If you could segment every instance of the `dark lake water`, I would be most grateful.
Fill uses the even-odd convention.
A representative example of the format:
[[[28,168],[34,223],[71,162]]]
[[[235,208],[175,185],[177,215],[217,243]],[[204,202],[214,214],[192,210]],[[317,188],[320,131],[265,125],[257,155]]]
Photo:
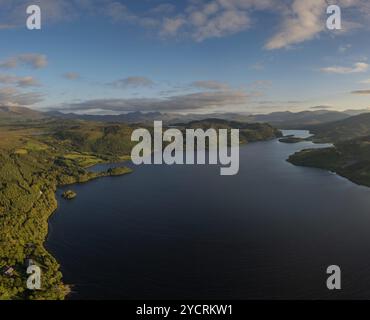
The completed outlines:
[[[332,173],[321,170],[294,166],[285,161],[288,156],[298,150],[314,146],[309,142],[286,144],[274,140],[243,146],[240,150],[240,170],[237,176],[219,176],[219,166],[180,166],[152,165],[136,167],[134,173],[120,177],[109,177],[59,189],[57,193],[59,208],[50,220],[50,231],[46,246],[61,264],[65,282],[74,285],[70,299],[260,299],[293,298],[315,299],[324,298],[370,298],[370,189],[356,185]],[[326,289],[326,268],[331,264],[340,265],[342,272],[342,290],[334,292]],[[61,193],[67,189],[74,189],[78,195],[73,201],[62,200]],[[308,132],[296,132],[304,136]]]

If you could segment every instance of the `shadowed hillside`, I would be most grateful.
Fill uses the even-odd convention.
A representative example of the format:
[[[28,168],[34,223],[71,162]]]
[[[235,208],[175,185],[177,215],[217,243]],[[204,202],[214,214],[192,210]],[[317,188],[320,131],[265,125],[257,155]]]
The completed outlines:
[[[23,107],[7,106],[0,106],[0,121],[10,120],[15,121],[36,120],[37,120],[49,117],[45,114],[28,108]]]
[[[309,130],[315,134],[313,140],[319,142],[330,142],[334,143],[334,147],[325,149],[311,149],[301,151],[291,156],[288,161],[296,165],[315,167],[329,170],[337,173],[347,178],[356,183],[368,186],[370,187],[370,113],[366,113],[348,118],[343,120],[313,127]]]
[[[180,123],[175,125],[183,129],[201,129],[206,130],[210,128],[219,129],[239,129],[240,143],[245,143],[271,139],[281,137],[281,132],[277,129],[266,123],[245,123],[234,121],[225,120],[217,119],[203,119],[205,120],[193,121],[186,123]]]
[[[309,127],[310,131],[315,134],[315,140],[320,141],[330,142],[343,141],[365,136],[370,135],[370,113],[365,113],[342,120],[324,124],[316,126]]]

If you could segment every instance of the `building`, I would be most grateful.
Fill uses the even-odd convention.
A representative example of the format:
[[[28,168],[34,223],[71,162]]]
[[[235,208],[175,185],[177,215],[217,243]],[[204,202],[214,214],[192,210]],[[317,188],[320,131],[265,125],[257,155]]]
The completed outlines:
[[[3,269],[3,273],[8,276],[12,276],[14,272],[14,268],[13,267],[5,266]]]

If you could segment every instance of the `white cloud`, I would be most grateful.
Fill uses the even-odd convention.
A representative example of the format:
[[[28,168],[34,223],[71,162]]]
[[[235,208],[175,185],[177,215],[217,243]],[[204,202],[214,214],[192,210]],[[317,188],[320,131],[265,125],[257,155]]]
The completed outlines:
[[[175,5],[168,3],[162,3],[164,4],[159,4],[159,5],[149,10],[149,13],[156,15],[165,14],[172,14],[176,9]]]
[[[28,77],[22,77],[17,80],[17,82],[16,82],[19,87],[33,87],[38,86],[40,85],[37,80],[30,76],[26,76]]]
[[[22,54],[12,57],[9,58],[4,61],[0,62],[0,68],[7,68],[5,69],[15,68],[22,65],[25,66],[31,67],[35,69],[38,69],[46,67],[48,63],[47,58],[45,55],[33,53],[24,53],[26,54]]]
[[[31,76],[21,77],[13,76],[15,75],[0,74],[0,83],[3,84],[14,84],[18,86],[19,87],[33,87],[38,86],[40,85],[38,81],[32,77]]]
[[[162,29],[161,28],[160,35],[163,37],[174,36],[178,33],[179,29],[187,22],[181,17],[178,17],[174,18],[165,18],[163,22]]]
[[[226,90],[230,89],[230,88],[228,84],[217,81],[211,80],[207,80],[203,81],[196,81],[191,84],[191,86],[201,89],[218,90]]]
[[[279,16],[281,20],[280,24],[276,32],[265,44],[266,49],[271,50],[285,48],[313,39],[319,36],[322,32],[326,31],[326,21],[327,17],[326,10],[329,4],[338,4],[342,9],[346,9],[346,14],[342,20],[343,32],[349,31],[355,28],[363,27],[367,28],[369,24],[370,5],[368,0],[284,0],[279,1],[275,0],[216,0],[204,1],[192,0],[183,12],[177,13],[177,17],[170,17],[177,22],[176,28],[172,29],[172,35],[176,36],[181,33],[188,35],[196,41],[200,42],[210,38],[222,37],[238,33],[250,29],[253,24],[255,16],[253,14],[258,11],[269,12]],[[163,22],[161,35],[168,26]]]
[[[280,29],[272,38],[267,41],[265,48],[271,50],[285,48],[318,37],[321,33],[326,31],[326,22],[327,18],[326,9],[329,4],[339,5],[343,11],[345,9],[346,15],[342,15],[342,28],[341,33],[349,32],[354,29],[363,28],[368,28],[368,22],[370,10],[370,5],[368,0],[293,0],[281,12],[283,17]],[[346,51],[348,47],[339,49]]]
[[[295,0],[292,5],[290,10],[285,15],[281,30],[268,41],[265,46],[268,50],[277,49],[281,49],[293,44],[297,44],[315,37],[319,33],[324,30],[325,26],[321,18],[325,12],[325,8],[326,4],[325,0],[317,0],[313,1],[301,0]]]
[[[75,80],[80,78],[80,74],[79,74],[75,72],[66,72],[68,73],[64,73],[63,76],[66,79],[71,80]]]
[[[33,92],[23,93],[21,93],[16,89],[12,87],[6,87],[4,88],[0,88],[0,106],[29,106],[37,103],[41,101],[42,101],[43,94]]]
[[[320,0],[288,0],[284,1],[262,0],[213,0],[209,1],[190,1],[186,9],[175,16],[164,18],[160,32],[161,36],[177,36],[181,34],[188,35],[196,41],[200,42],[210,38],[222,37],[248,30],[252,27],[253,14],[257,11],[269,11],[281,17],[281,22],[279,27],[275,33],[265,44],[266,49],[271,50],[284,48],[313,39],[326,30],[326,9],[329,3],[334,1]],[[343,8],[350,9],[358,14],[354,22],[349,19],[343,20],[344,29],[363,26],[360,22],[366,14],[363,8],[367,0],[339,0],[335,2]]]
[[[150,86],[154,85],[154,82],[150,79],[146,77],[136,76],[133,76],[117,80],[108,84],[110,85],[117,88],[127,89],[128,88],[151,87]]]
[[[116,22],[127,20],[126,21],[131,21],[136,18],[128,9],[125,5],[117,1],[109,1],[104,5],[103,10],[104,14],[112,19]]]
[[[278,16],[281,20],[276,31],[264,45],[269,50],[285,48],[315,38],[325,31],[326,17],[326,7],[330,4],[337,4],[347,11],[343,23],[344,29],[369,27],[370,4],[368,0],[189,0],[184,4],[176,6],[170,3],[156,4],[146,10],[140,12],[135,12],[120,1],[114,0],[34,0],[33,4],[41,5],[46,24],[80,18],[84,16],[94,17],[98,19],[107,19],[111,22],[116,23],[137,25],[156,32],[163,38],[185,36],[199,42],[212,38],[224,37],[248,30],[253,26],[256,11],[267,11]],[[24,26],[24,16],[19,14],[30,1],[24,0],[0,0],[1,7],[0,16],[0,30]]]
[[[212,1],[190,1],[184,12],[178,14],[174,17],[165,17],[162,22],[160,33],[161,37],[177,36],[182,33],[188,36],[198,42],[211,38],[216,38],[234,34],[251,28],[251,19],[250,15],[252,10],[258,10],[269,9],[276,6],[272,0],[214,0]]]
[[[12,58],[8,58],[7,60],[0,62],[0,68],[6,68],[8,69],[17,67],[18,63],[17,59],[13,57]]]
[[[321,69],[321,72],[327,73],[344,74],[361,73],[366,72],[369,68],[370,65],[366,63],[362,62],[358,62],[354,64],[353,67],[348,67],[336,66],[326,67]]]
[[[198,26],[194,29],[192,36],[196,41],[200,42],[204,40],[209,38],[222,37],[230,34],[234,34],[247,29],[250,27],[251,23],[249,16],[246,12],[234,10],[228,10],[226,11],[220,12],[212,18],[206,20],[205,23]]]
[[[41,54],[28,53],[26,54],[22,54],[17,57],[19,62],[19,63],[27,65],[32,67],[36,69],[42,68],[46,67],[48,63],[47,58],[46,56]]]
[[[198,110],[221,107],[228,107],[245,105],[249,99],[250,95],[243,91],[229,90],[223,91],[201,92],[181,95],[171,96],[163,99],[153,98],[127,99],[97,99],[61,106],[58,110],[67,111],[76,111],[83,112],[83,111],[99,109],[117,112],[142,111],[164,111],[168,112],[175,111]]]

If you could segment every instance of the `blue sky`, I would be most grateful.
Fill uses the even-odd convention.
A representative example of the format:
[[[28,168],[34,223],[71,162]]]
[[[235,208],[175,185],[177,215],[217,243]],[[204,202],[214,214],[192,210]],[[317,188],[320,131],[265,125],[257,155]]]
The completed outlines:
[[[20,105],[42,110],[58,110],[66,112],[97,113],[119,113],[135,111],[192,112],[242,112],[265,113],[272,111],[298,111],[323,106],[334,110],[361,109],[370,107],[370,5],[368,0],[346,0],[330,1],[342,8],[342,31],[331,31],[326,28],[326,14],[327,2],[323,0],[201,0],[178,1],[144,0],[131,1],[99,0],[33,0],[0,0],[0,34],[2,46],[0,53],[0,105]],[[42,30],[26,30],[26,7],[31,4],[39,4],[42,14]]]

